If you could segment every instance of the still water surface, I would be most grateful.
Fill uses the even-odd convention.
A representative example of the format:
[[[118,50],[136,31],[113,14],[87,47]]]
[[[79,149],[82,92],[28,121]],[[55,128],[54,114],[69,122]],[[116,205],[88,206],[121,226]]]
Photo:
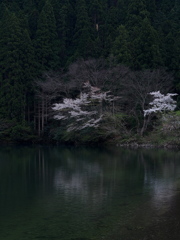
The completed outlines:
[[[142,150],[87,148],[49,147],[0,147],[0,240],[32,240],[43,239],[52,240],[56,239],[67,240],[147,240],[153,239],[158,240],[163,240],[168,239],[173,240],[180,239],[180,152],[160,150]]]

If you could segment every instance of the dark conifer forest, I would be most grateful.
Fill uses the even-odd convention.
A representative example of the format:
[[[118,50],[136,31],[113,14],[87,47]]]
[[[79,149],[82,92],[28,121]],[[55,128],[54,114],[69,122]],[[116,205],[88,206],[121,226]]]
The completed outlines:
[[[148,106],[150,99],[149,93],[153,91],[160,91],[163,95],[169,92],[180,94],[180,0],[64,0],[0,0],[0,141],[7,141],[34,142],[41,141],[72,142],[93,142],[130,139],[134,139],[134,136],[144,136],[154,131],[159,126],[164,126],[159,116],[144,117],[143,112]],[[63,99],[76,100],[84,93],[104,94],[114,96],[110,101],[104,98],[102,102],[90,98],[88,103],[81,107],[86,114],[86,118],[78,119],[79,124],[86,127],[79,128],[73,124],[78,120],[68,115],[70,107],[65,108],[67,116],[58,119],[53,109],[54,103],[63,103]],[[178,109],[180,105],[179,97],[175,96],[177,103],[175,119],[180,116]],[[97,127],[90,124],[91,119],[102,123]],[[96,111],[96,116],[91,115],[90,110],[93,115]],[[99,114],[104,118],[98,118]],[[168,121],[172,121],[170,116]]]

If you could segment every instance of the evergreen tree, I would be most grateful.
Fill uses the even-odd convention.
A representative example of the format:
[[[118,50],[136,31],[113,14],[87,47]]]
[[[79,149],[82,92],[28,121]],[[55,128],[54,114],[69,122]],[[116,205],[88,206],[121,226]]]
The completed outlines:
[[[98,29],[96,29],[100,26],[98,25],[102,23],[102,14],[103,12],[102,7],[99,0],[93,0],[89,3],[88,10],[89,8],[89,13],[91,20],[91,21],[93,24],[93,28],[96,32]]]
[[[111,6],[110,2],[107,0],[102,2],[102,0],[101,0],[102,18],[102,22],[100,26],[99,25],[98,37],[101,49],[100,48],[100,52],[101,56],[106,57],[108,57],[110,53],[112,46],[113,41],[115,38],[116,26],[117,25],[113,23],[117,21],[117,11],[115,7],[113,5]]]
[[[142,23],[139,39],[137,37],[136,42],[137,40],[136,45],[139,49],[140,52],[137,52],[137,57],[140,64],[142,66],[145,68],[156,68],[161,65],[162,65],[161,53],[160,52],[158,35],[156,31],[152,26],[148,18],[145,18]]]
[[[171,11],[170,14],[169,19],[171,22],[171,28],[175,31],[176,31],[180,30],[180,2],[177,0],[175,0],[175,2],[174,6]]]
[[[36,35],[35,42],[36,53],[37,63],[38,61],[40,71],[51,69],[56,69],[58,65],[59,61],[58,52],[58,41],[56,25],[53,9],[49,1],[47,0],[45,5],[43,8],[41,13],[39,17]]]
[[[2,19],[4,14],[6,10],[6,8],[5,4],[1,2],[0,5],[0,22],[1,20]]]
[[[30,121],[29,120],[30,116],[28,116],[29,114],[29,109],[32,108],[33,110],[33,106],[34,98],[33,100],[34,94],[34,80],[38,75],[37,62],[36,64],[35,57],[35,53],[34,48],[27,29],[23,29],[22,33],[22,37],[21,52],[23,52],[22,57],[21,55],[22,60],[23,76],[22,83],[24,86],[24,97],[26,104],[25,108],[26,112],[26,120]]]
[[[90,20],[88,15],[87,8],[85,0],[80,0],[76,2],[76,21],[74,38],[75,54],[75,58],[81,57],[86,58],[92,56],[93,48],[92,33],[92,29],[90,24]]]
[[[162,12],[165,12],[163,13],[168,14],[170,12],[174,5],[175,1],[176,0],[159,0],[161,1],[157,1],[157,4],[158,8],[162,10]]]
[[[126,0],[118,0],[117,4],[118,12],[118,23],[121,24],[125,24],[126,17],[127,13],[127,9],[128,5]]]
[[[131,66],[135,69],[150,68],[156,67],[161,64],[161,56],[159,48],[159,44],[158,35],[156,31],[151,24],[149,18],[149,13],[147,10],[146,5],[146,1],[144,0],[131,0],[129,6],[128,10],[127,23],[127,29],[128,29],[131,41],[131,45],[130,48],[131,52],[132,60]]]
[[[146,3],[145,0],[130,0],[130,2],[128,6],[127,19],[127,23],[126,23],[130,30],[133,31],[133,28],[135,28],[141,25],[142,20],[149,16],[149,14],[146,7]]]
[[[113,46],[112,50],[112,54],[117,58],[118,63],[121,63],[126,65],[130,65],[131,63],[131,53],[129,48],[130,44],[129,39],[129,34],[127,30],[124,25],[120,25],[118,29],[118,35],[115,40]]]
[[[72,41],[74,32],[75,14],[72,5],[71,5],[69,0],[64,0],[60,2],[61,1],[55,0],[51,0],[54,11],[56,21],[58,37],[59,52],[60,62],[60,66],[64,66],[66,62],[69,55],[72,55],[73,50],[74,52]]]
[[[20,121],[24,118],[24,113],[25,103],[23,93],[24,95],[24,87],[22,81],[23,78],[22,57],[23,52],[21,52],[22,34],[18,20],[14,13],[10,13],[7,8],[1,23],[0,56],[0,62],[2,74],[1,80],[0,103],[0,115],[4,118],[13,119],[17,119],[15,120]]]
[[[152,1],[146,0],[147,11],[150,13],[150,17],[152,24],[154,21],[154,19],[156,15],[156,9],[157,11],[156,7],[156,3],[155,0],[150,0]]]
[[[0,102],[0,115],[4,118],[10,119],[14,119],[20,122],[25,120],[25,110],[27,103],[27,96],[31,91],[33,78],[36,76],[34,56],[34,51],[29,34],[26,28],[22,25],[17,17],[6,8],[2,21],[1,28],[0,51],[0,63],[2,67],[1,81]]]
[[[25,29],[29,30],[28,19],[25,13],[23,12],[25,11],[20,10],[16,15],[18,19],[21,29]]]
[[[165,45],[166,59],[165,63],[168,68],[174,71],[175,70],[179,69],[180,59],[180,34],[178,33],[174,34],[172,30],[166,37],[165,40]]]
[[[29,13],[31,10],[35,8],[35,4],[34,0],[23,0],[23,10],[27,13]]]
[[[7,8],[11,11],[17,13],[19,10],[20,12],[20,5],[18,1],[18,0],[13,1],[5,0],[1,3],[4,3]]]
[[[104,39],[102,37],[102,32],[104,23],[103,8],[101,4],[100,0],[93,0],[89,3],[88,7],[91,24],[92,32],[93,36],[92,36],[94,44],[94,50],[93,57],[95,57],[96,58],[101,56],[103,51],[103,43]]]
[[[36,8],[32,8],[32,10],[31,8],[28,14],[28,20],[29,30],[31,38],[31,39],[35,39],[36,34],[37,30],[38,21],[39,17],[39,12]]]

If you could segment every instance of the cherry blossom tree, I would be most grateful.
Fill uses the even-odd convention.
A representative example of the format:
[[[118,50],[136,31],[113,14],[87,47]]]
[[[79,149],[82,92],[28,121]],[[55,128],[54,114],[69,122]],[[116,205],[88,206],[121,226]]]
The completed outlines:
[[[90,81],[88,81],[83,84],[83,92],[81,92],[79,97],[75,99],[69,98],[64,98],[62,103],[55,103],[52,108],[55,113],[54,118],[54,119],[59,120],[67,121],[67,131],[69,132],[74,131],[78,131],[82,130],[86,128],[98,128],[100,124],[100,123],[103,119],[104,114],[103,113],[103,106],[102,108],[103,102],[107,104],[112,102],[118,99],[120,97],[114,97],[112,94],[111,96],[109,91],[105,92],[103,92],[97,87],[92,86],[89,82]]]
[[[165,112],[170,111],[174,111],[176,107],[176,102],[172,97],[178,95],[175,93],[168,93],[165,95],[160,93],[160,91],[155,91],[157,92],[151,92],[150,95],[152,95],[154,98],[154,100],[148,104],[152,107],[144,111],[144,116],[149,115],[152,113]]]

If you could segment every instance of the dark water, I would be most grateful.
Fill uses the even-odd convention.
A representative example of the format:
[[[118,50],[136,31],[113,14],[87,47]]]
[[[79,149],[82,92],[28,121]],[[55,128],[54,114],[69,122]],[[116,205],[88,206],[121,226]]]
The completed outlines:
[[[52,240],[56,239],[67,240],[145,240],[153,239],[158,240],[164,240],[168,239],[173,240],[180,239],[180,152],[167,151],[161,150],[141,150],[85,148],[41,147],[0,147],[0,240],[34,240],[43,239]]]

